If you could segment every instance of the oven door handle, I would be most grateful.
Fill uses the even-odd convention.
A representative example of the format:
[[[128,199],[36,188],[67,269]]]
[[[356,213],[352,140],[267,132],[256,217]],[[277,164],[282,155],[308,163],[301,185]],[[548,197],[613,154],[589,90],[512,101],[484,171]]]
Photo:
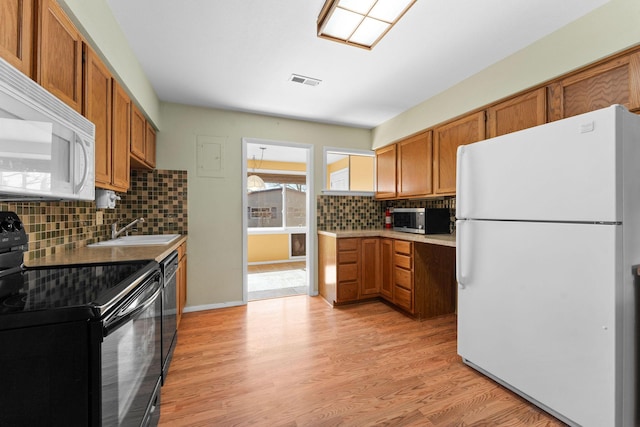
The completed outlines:
[[[141,290],[133,297],[113,314],[110,318],[106,319],[103,328],[103,336],[106,336],[152,305],[160,296],[163,288],[160,285],[159,275],[154,277],[155,278],[146,283]],[[149,297],[145,297],[145,291],[157,284],[158,286],[154,293]],[[153,281],[153,284],[147,284],[152,281]],[[140,297],[144,298],[140,302]]]

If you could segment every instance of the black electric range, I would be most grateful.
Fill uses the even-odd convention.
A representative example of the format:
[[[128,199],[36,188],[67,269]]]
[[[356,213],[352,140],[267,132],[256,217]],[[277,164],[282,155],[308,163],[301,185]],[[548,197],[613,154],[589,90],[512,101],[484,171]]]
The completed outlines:
[[[71,265],[27,268],[22,265],[24,253],[28,248],[27,234],[18,216],[10,212],[0,212],[0,349],[0,384],[5,392],[0,400],[0,425],[25,426],[54,425],[77,426],[151,426],[157,424],[159,413],[161,374],[161,297],[163,281],[159,265],[156,261]]]
[[[120,298],[128,293],[131,287],[135,287],[137,277],[144,273],[157,267],[157,263],[148,261],[140,262],[115,263],[86,265],[70,265],[54,267],[32,268],[20,268],[16,270],[7,270],[0,277],[0,330],[84,319],[98,319],[106,316]]]

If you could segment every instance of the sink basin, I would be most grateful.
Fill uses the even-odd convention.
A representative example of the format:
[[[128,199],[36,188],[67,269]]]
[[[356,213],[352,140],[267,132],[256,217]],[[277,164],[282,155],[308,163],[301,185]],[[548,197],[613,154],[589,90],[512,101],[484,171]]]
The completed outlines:
[[[179,234],[167,234],[165,235],[145,235],[125,236],[114,239],[92,244],[88,245],[90,247],[117,246],[127,246],[150,245],[167,245],[180,236]]]

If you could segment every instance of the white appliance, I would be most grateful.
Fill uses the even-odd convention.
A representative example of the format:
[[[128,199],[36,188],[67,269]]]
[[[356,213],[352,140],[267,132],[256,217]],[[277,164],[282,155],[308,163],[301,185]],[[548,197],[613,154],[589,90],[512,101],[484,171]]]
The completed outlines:
[[[458,351],[465,363],[494,379],[570,425],[605,427],[636,425],[636,295],[632,265],[640,263],[640,118],[618,105],[458,148],[457,169],[457,203]]]
[[[95,125],[2,59],[0,57],[0,200],[74,199],[79,200],[94,200],[95,170]]]

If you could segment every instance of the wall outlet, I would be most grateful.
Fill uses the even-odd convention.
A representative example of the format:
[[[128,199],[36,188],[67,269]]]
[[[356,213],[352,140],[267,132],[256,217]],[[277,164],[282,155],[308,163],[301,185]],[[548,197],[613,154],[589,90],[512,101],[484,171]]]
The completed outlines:
[[[96,225],[103,225],[104,221],[104,212],[102,211],[97,211],[96,214]]]

